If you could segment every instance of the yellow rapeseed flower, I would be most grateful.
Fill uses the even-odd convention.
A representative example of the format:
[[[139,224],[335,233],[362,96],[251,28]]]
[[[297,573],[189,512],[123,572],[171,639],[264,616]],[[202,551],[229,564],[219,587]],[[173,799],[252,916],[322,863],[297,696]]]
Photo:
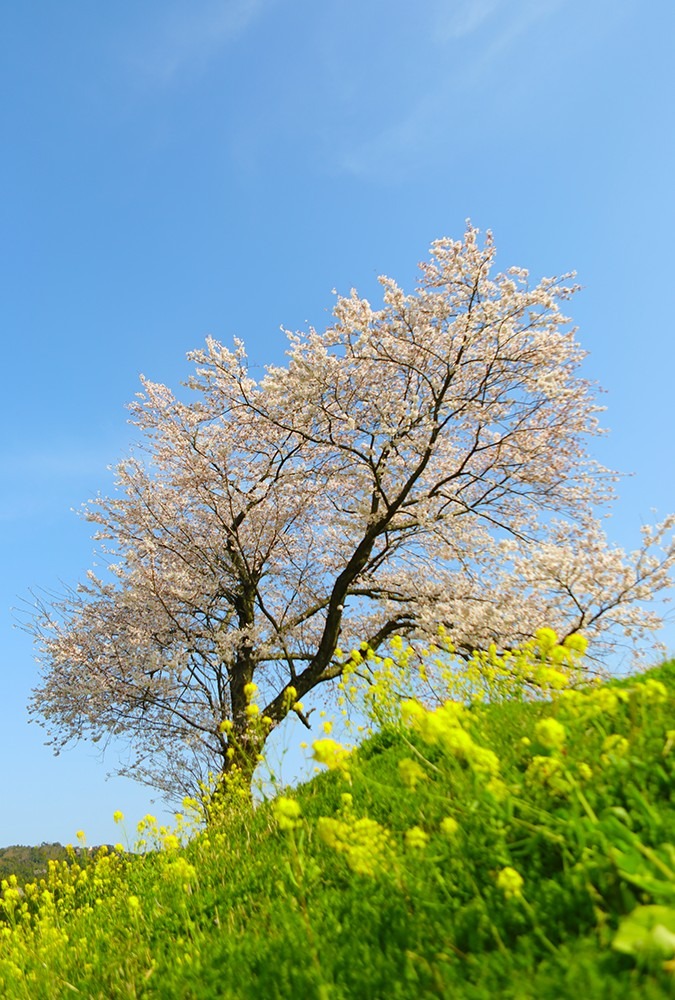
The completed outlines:
[[[317,739],[312,743],[313,753],[313,757],[317,762],[326,766],[330,769],[344,769],[349,755],[350,751],[333,739],[329,738]]]
[[[558,640],[557,635],[553,629],[544,627],[536,631],[535,636],[542,658],[554,647],[558,645]]]
[[[625,756],[630,748],[630,742],[619,734],[611,734],[604,739],[602,746],[602,751],[600,759],[605,766],[611,762],[611,756],[616,758]]]
[[[486,790],[498,801],[503,801],[509,796],[509,789],[505,782],[503,782],[499,777],[491,777],[486,786]]]
[[[531,786],[538,786],[554,796],[566,797],[570,794],[574,786],[574,781],[569,776],[562,759],[557,756],[542,756],[538,755],[533,758],[525,773],[525,782]]]
[[[549,688],[555,691],[561,691],[567,688],[570,682],[570,678],[563,672],[552,667],[543,665],[536,668],[534,675],[535,682],[545,688]]]
[[[406,845],[409,849],[416,850],[423,849],[427,844],[429,840],[428,834],[419,826],[414,826],[406,831],[404,837]]]
[[[440,828],[441,832],[447,837],[453,837],[457,832],[459,828],[459,825],[453,817],[447,816],[441,821]]]
[[[283,796],[279,796],[274,800],[273,807],[274,816],[281,830],[291,830],[295,828],[299,825],[301,814],[301,809],[297,800]]]
[[[183,889],[187,892],[190,888],[190,883],[197,878],[197,869],[183,857],[180,857],[166,865],[163,875],[168,880],[174,880],[182,884]]]
[[[372,877],[391,861],[391,847],[389,830],[367,816],[355,820],[347,806],[344,820],[331,817],[319,817],[316,828],[318,835],[328,846],[344,855],[349,866],[356,874]]]
[[[547,718],[539,721],[535,726],[535,735],[539,743],[548,749],[554,750],[562,747],[566,738],[566,731],[563,725],[553,718]]]
[[[423,767],[416,761],[410,758],[404,758],[398,761],[398,767],[399,773],[404,784],[413,791],[418,783],[427,779],[427,775]]]
[[[522,876],[512,867],[506,866],[497,873],[496,880],[496,884],[504,893],[507,899],[520,896],[524,882]]]
[[[668,700],[668,690],[662,682],[650,678],[639,686],[643,701],[659,704]]]
[[[569,636],[564,640],[563,645],[567,648],[582,655],[586,653],[588,646],[588,642],[586,638],[578,632]]]

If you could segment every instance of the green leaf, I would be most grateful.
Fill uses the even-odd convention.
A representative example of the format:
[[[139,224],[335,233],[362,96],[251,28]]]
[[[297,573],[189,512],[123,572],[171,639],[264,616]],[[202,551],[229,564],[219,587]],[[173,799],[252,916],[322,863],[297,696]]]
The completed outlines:
[[[631,914],[621,920],[619,928],[612,942],[612,948],[625,954],[636,955],[652,954],[665,958],[675,957],[675,908],[656,905],[638,906]]]

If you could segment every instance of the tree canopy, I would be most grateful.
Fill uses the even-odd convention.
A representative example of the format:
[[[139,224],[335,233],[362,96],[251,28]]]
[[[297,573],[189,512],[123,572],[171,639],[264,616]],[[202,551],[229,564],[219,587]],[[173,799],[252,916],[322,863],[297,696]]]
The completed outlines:
[[[242,341],[229,348],[212,339],[189,356],[195,367],[185,399],[146,378],[130,412],[144,442],[117,470],[117,491],[83,508],[111,565],[58,598],[38,601],[31,627],[40,642],[43,674],[30,706],[58,746],[78,738],[126,737],[130,748],[129,772],[171,793],[192,787],[209,770],[223,773],[235,763],[250,771],[267,735],[308,692],[341,676],[346,659],[335,654],[364,642],[380,650],[393,635],[425,636],[442,624],[457,651],[516,645],[548,625],[564,638],[580,630],[601,653],[626,638],[639,639],[659,625],[658,615],[644,605],[670,585],[673,517],[643,531],[643,546],[630,556],[607,542],[599,517],[612,499],[616,477],[589,456],[588,441],[600,432],[594,386],[579,374],[584,353],[562,308],[576,289],[569,274],[530,285],[527,271],[517,268],[494,274],[494,241],[469,225],[462,241],[435,241],[416,290],[408,295],[390,278],[382,278],[383,304],[377,309],[355,293],[337,299],[329,328],[288,334],[287,362],[254,379]],[[252,684],[259,688],[260,714],[251,702]]]

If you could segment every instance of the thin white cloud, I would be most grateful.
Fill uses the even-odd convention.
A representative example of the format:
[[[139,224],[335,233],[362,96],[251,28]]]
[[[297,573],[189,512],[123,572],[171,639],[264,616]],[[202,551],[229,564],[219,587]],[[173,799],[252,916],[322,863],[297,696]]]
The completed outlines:
[[[180,6],[174,6],[157,26],[152,38],[146,38],[131,60],[136,70],[155,84],[165,85],[173,81],[176,76],[185,69],[204,66],[228,44],[240,38],[276,0],[211,0],[206,3],[185,3]]]
[[[429,150],[429,140],[433,141],[438,129],[439,116],[444,116],[444,100],[437,93],[421,98],[408,114],[364,141],[355,141],[338,157],[338,166],[342,171],[355,175],[386,177],[393,181],[407,172],[412,162],[419,158],[421,150]]]
[[[498,57],[509,50],[523,34],[535,24],[556,11],[565,0],[525,0],[517,5],[501,0],[463,0],[450,6],[444,5],[444,17],[436,22],[433,41],[444,46],[448,55],[448,70],[431,90],[421,95],[407,113],[364,141],[354,140],[337,158],[338,169],[346,173],[397,180],[446,142],[457,117],[456,109],[466,98],[466,94],[488,83],[496,68]],[[464,48],[469,35],[475,35],[469,56]]]
[[[503,51],[511,47],[514,42],[532,26],[536,23],[551,15],[560,8],[565,0],[530,0],[512,11],[512,15],[490,41],[475,64],[476,73],[483,75],[492,66],[494,58]]]
[[[437,12],[435,34],[436,40],[442,43],[463,38],[475,32],[492,16],[499,7],[504,6],[504,0],[455,0],[455,2],[441,4]]]

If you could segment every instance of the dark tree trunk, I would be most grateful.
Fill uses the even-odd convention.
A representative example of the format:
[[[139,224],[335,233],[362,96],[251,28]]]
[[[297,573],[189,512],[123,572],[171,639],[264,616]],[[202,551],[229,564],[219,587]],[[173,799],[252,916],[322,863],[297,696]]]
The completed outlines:
[[[245,805],[252,805],[252,793],[251,789],[253,774],[259,762],[265,741],[263,736],[252,730],[249,725],[243,732],[237,733],[233,731],[227,751],[223,759],[221,771],[217,778],[215,786],[206,804],[206,816],[208,824],[216,824],[219,819]]]

